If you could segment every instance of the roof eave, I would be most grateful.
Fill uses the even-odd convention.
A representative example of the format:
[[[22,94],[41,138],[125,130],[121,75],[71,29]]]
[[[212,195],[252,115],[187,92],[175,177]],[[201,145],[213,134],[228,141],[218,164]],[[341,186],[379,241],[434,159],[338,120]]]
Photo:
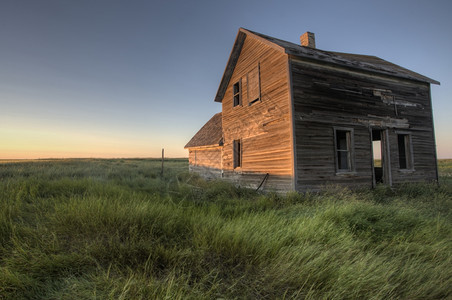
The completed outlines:
[[[342,66],[351,69],[393,77],[407,79],[427,83],[440,85],[440,82],[412,71],[407,69],[408,71],[412,72],[414,76],[407,74],[395,74],[389,71],[373,69],[364,63],[350,60],[344,57],[340,57],[334,56],[334,52],[317,49],[311,49],[308,47],[300,47],[297,52],[290,48],[296,44],[276,39],[268,36],[268,38],[276,40],[276,42],[267,39],[265,35],[258,34],[244,28],[239,28],[236,38],[218,89],[214,101],[217,102],[222,102],[223,98],[228,86],[241,52],[242,47],[247,36],[253,37],[253,38],[274,49],[290,56],[294,56],[301,59]],[[278,42],[288,43],[283,45],[279,45]],[[398,68],[404,68],[402,67],[397,65]]]
[[[214,102],[221,102],[231,77],[236,63],[240,54],[246,35],[239,29],[232,49],[226,66],[215,97]]]
[[[242,47],[247,36],[250,36],[271,47],[278,51],[286,53],[286,49],[261,37],[250,31],[244,28],[239,28],[234,44],[230,54],[226,67],[214,100],[216,102],[222,102],[225,93],[228,86],[233,73],[237,62],[241,52]]]
[[[299,59],[326,64],[340,66],[351,69],[371,73],[383,75],[393,77],[406,79],[433,84],[440,85],[440,82],[420,74],[416,73],[416,75],[418,76],[413,76],[398,74],[392,74],[388,72],[379,71],[377,70],[373,70],[358,66],[353,65],[350,61],[350,64],[344,63],[340,63],[336,61],[334,62],[329,61],[322,58],[312,57],[307,57],[300,54],[289,50],[291,49],[286,49],[286,53],[291,57],[295,57]],[[400,69],[404,67],[398,66]],[[414,71],[408,70],[414,73]]]
[[[212,148],[216,148],[224,146],[219,143],[218,144],[204,145],[189,146],[185,145],[184,148],[185,149],[198,148],[196,149]]]

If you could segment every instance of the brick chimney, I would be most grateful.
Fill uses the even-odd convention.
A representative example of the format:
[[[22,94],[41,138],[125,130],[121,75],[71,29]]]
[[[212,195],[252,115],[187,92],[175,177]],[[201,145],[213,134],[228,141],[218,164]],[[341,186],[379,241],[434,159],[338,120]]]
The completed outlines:
[[[315,37],[314,33],[309,32],[305,32],[304,34],[300,36],[301,47],[302,46],[308,47],[312,48],[315,48]]]

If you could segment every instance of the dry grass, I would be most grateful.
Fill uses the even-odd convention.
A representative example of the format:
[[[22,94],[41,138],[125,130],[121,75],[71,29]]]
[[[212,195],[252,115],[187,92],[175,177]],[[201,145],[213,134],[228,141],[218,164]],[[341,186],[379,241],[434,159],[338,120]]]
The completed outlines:
[[[223,298],[392,299],[436,299],[452,297],[452,184],[450,180],[452,161],[440,161],[441,185],[421,184],[403,186],[394,190],[383,187],[370,191],[355,191],[332,189],[320,194],[263,195],[220,182],[207,182],[186,172],[187,160],[167,160],[164,178],[160,178],[160,164],[159,160],[67,160],[19,162],[0,164],[0,299],[202,299]]]

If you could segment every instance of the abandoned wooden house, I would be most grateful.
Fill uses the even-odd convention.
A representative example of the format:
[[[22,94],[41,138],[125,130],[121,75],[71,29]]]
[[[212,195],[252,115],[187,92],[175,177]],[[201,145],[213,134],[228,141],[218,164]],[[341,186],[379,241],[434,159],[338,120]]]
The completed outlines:
[[[404,182],[435,181],[438,177],[430,86],[439,82],[374,56],[360,55],[319,50],[315,46],[314,33],[307,32],[301,36],[299,45],[241,28],[240,27],[214,101],[222,103],[222,111],[211,118],[188,143],[190,170],[209,178],[224,178],[244,186],[257,188],[263,181],[263,188],[278,191],[292,191],[318,190],[330,184],[352,187],[374,187],[379,183],[392,185]]]

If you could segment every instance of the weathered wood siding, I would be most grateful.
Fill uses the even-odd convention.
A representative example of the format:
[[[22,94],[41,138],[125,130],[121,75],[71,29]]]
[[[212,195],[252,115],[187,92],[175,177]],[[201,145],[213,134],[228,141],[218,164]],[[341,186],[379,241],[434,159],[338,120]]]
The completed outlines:
[[[205,148],[189,149],[189,165],[198,166],[209,167],[214,168],[221,169],[221,154],[222,150],[221,147],[212,147],[210,148]]]
[[[291,130],[288,70],[287,55],[253,38],[247,37],[244,42],[241,52],[222,102],[224,143],[223,156],[223,168],[225,177],[244,186],[254,187],[260,183],[266,173],[270,174],[264,188],[279,190],[293,190],[293,146],[291,136]],[[260,94],[260,100],[249,105],[248,91],[252,91],[254,95],[257,94],[255,87],[249,87],[247,82],[250,72],[253,76],[257,66],[259,70]],[[233,169],[233,141],[241,139],[242,151],[242,167]],[[233,85],[240,80],[242,81],[242,105],[233,107]]]
[[[436,180],[436,158],[429,84],[392,78],[387,78],[314,63],[291,58],[290,63],[292,74],[297,169],[297,189],[301,191],[308,189],[318,189],[325,184],[338,184],[353,187],[372,187],[372,157],[370,128],[388,129],[392,184],[409,181]],[[334,126],[353,129],[355,171],[347,174],[336,174],[335,159]],[[398,131],[408,132],[411,136],[413,153],[414,171],[399,170],[397,135]]]
[[[222,177],[221,165],[222,153],[222,147],[209,147],[205,148],[193,148],[189,149],[189,171],[198,173],[203,177],[207,179],[213,179]]]
[[[201,166],[189,165],[189,171],[192,172],[199,174],[202,177],[209,180],[213,179],[217,179],[222,178],[222,170],[220,169],[209,167]]]

